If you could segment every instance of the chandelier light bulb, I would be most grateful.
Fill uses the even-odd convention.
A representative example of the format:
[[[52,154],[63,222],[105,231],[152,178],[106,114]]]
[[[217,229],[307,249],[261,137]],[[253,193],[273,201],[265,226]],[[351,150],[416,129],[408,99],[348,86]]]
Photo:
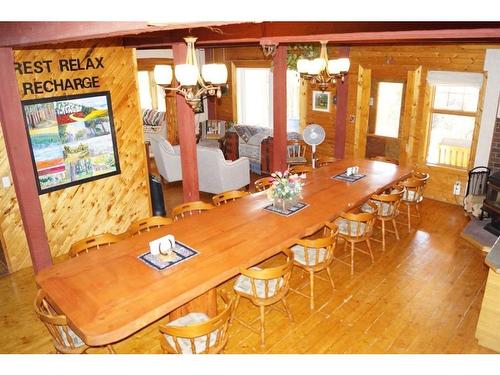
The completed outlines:
[[[350,67],[350,62],[348,58],[339,58],[338,61],[340,72],[348,72]]]
[[[337,59],[333,60],[329,60],[328,63],[328,73],[331,74],[339,74],[341,70],[340,71],[340,67],[339,60]]]
[[[309,69],[309,60],[301,58],[297,60],[297,69],[298,73],[307,73]]]
[[[191,64],[180,64],[175,66],[175,77],[178,82],[183,86],[194,86],[197,84],[198,78],[199,73],[197,67]]]
[[[154,68],[154,79],[156,83],[156,84],[163,85],[169,85],[171,84],[173,75],[172,68],[170,65],[156,65]]]

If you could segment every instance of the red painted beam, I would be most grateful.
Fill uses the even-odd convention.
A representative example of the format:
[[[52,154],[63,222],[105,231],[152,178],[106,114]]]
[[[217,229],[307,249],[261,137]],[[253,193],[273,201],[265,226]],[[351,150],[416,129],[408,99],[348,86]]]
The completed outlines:
[[[32,261],[34,269],[36,273],[52,264],[52,260],[36,183],[23,116],[15,71],[13,66],[14,60],[11,48],[0,48],[0,105],[0,119],[15,190]]]
[[[176,94],[177,119],[179,140],[181,155],[182,179],[184,202],[187,202],[199,200],[198,166],[197,165],[197,154],[195,136],[195,119],[193,110],[182,95]],[[174,65],[180,64],[184,64],[186,60],[187,46],[185,43],[176,43],[172,46]]]
[[[212,96],[211,96],[207,98],[207,109],[208,119],[213,120],[217,120],[216,109],[216,98]],[[214,52],[213,48],[206,48],[205,51],[205,60],[207,64],[214,63]]]
[[[336,101],[335,136],[335,141],[334,156],[339,159],[344,158],[345,151],[346,129],[346,123],[348,99],[348,77],[345,77],[344,82],[337,81],[336,86]],[[349,57],[349,47],[339,47],[339,57]]]
[[[273,58],[273,117],[274,121],[273,132],[273,169],[282,171],[286,169],[287,165],[286,161],[287,135],[287,107],[286,103],[287,99],[286,94],[287,50],[287,46],[282,45],[277,47],[277,52]]]

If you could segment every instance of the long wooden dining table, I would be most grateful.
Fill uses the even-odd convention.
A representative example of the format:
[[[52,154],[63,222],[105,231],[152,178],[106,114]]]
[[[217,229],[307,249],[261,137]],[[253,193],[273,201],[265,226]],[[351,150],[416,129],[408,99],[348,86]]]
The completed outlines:
[[[312,234],[320,229],[324,223],[338,217],[341,212],[349,210],[364,203],[373,193],[379,192],[409,175],[409,170],[390,163],[368,160],[341,160],[317,169],[307,175],[301,200],[310,206],[288,217],[263,210],[269,203],[265,192],[253,194],[205,212],[177,221],[172,224],[123,240],[104,249],[86,254],[46,268],[37,274],[36,282],[47,294],[47,298],[57,311],[66,315],[70,326],[88,345],[99,346],[114,343],[127,337],[209,291],[238,274],[241,267],[250,267],[278,253],[283,249],[293,245],[295,240]],[[149,249],[149,242],[167,234],[172,234],[179,241],[197,250],[199,254],[162,271],[157,271],[137,258]],[[367,176],[351,184],[330,178],[345,171],[348,166],[359,165],[359,172]]]

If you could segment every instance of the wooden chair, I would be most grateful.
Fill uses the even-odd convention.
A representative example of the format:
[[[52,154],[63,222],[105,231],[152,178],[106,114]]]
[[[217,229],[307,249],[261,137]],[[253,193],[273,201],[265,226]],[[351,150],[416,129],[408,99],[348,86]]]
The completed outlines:
[[[241,268],[240,271],[241,274],[236,281],[234,287],[236,294],[236,300],[232,319],[236,319],[235,314],[241,297],[249,299],[252,303],[260,308],[260,331],[254,329],[251,325],[255,320],[248,324],[238,319],[240,323],[249,329],[258,334],[260,333],[261,341],[261,346],[265,345],[265,325],[264,318],[266,306],[272,307],[287,314],[290,321],[294,321],[292,315],[287,305],[285,298],[289,288],[289,282],[292,269],[294,256],[291,250],[287,249],[282,251],[287,257],[286,262],[280,266],[263,269],[257,267],[253,267],[249,269]],[[281,301],[285,310],[279,309],[273,305]]]
[[[46,327],[52,338],[53,345],[58,353],[67,354],[81,354],[90,348],[68,325],[67,319],[65,315],[57,314],[47,301],[45,292],[40,289],[37,293],[34,303],[34,309],[37,316]],[[113,354],[115,353],[111,345],[107,345],[108,351]]]
[[[399,212],[398,209],[403,195],[404,189],[403,187],[397,187],[387,194],[373,194],[369,200],[377,206],[376,213],[376,217],[381,223],[382,241],[382,250],[385,251],[386,247],[385,235],[386,231],[389,232],[394,233],[398,241],[400,239],[395,219]],[[365,203],[361,208],[362,211],[370,213],[374,212],[372,206]],[[390,221],[393,224],[394,231],[387,229],[385,223]],[[371,239],[375,241],[381,241],[375,238]]]
[[[110,245],[119,241],[120,237],[110,233],[106,233],[95,236],[86,238],[79,241],[71,245],[69,252],[69,256],[72,258],[78,256],[83,252],[87,253],[91,251],[97,250],[103,247],[106,247]]]
[[[241,198],[245,196],[250,195],[250,193],[246,191],[232,190],[234,191],[229,191],[218,194],[212,197],[213,202],[215,206],[219,206],[228,202],[231,201]]]
[[[427,184],[430,177],[429,173],[421,172],[413,170],[411,173],[413,178],[417,179],[422,180],[425,182],[425,186]]]
[[[291,290],[310,299],[310,309],[314,310],[314,276],[326,281],[328,280],[315,274],[325,270],[327,271],[328,278],[333,290],[335,287],[331,273],[330,266],[333,260],[335,246],[337,242],[338,230],[337,226],[332,223],[326,223],[324,229],[324,237],[315,239],[303,239],[296,241],[296,244],[290,248],[294,255],[294,265],[309,273],[310,295],[306,295],[299,290],[302,286],[296,289]]]
[[[151,216],[153,217],[146,218],[133,222],[129,227],[126,233],[130,236],[138,235],[144,232],[148,232],[152,229],[161,227],[173,223],[172,219],[161,216]]]
[[[324,157],[322,158],[318,158],[316,162],[317,167],[321,167],[332,163],[339,160],[333,157]]]
[[[271,177],[264,177],[259,179],[254,182],[255,187],[258,192],[264,191],[271,187],[274,179]]]
[[[338,261],[351,267],[351,275],[354,275],[354,251],[356,250],[365,254],[370,255],[373,264],[374,259],[371,247],[370,239],[372,232],[378,207],[373,202],[366,202],[373,210],[373,212],[369,213],[364,212],[358,213],[343,212],[335,222],[339,229],[339,237],[344,240],[344,249],[345,251],[348,243],[351,245],[350,259],[350,263],[345,262],[342,258],[335,257]],[[368,248],[368,252],[355,247],[356,244],[361,242],[365,242]]]
[[[195,201],[191,202],[183,203],[177,206],[172,209],[172,219],[175,221],[185,217],[186,214],[193,215],[193,213],[200,213],[203,211],[209,210],[215,208],[212,204],[199,201]]]
[[[161,335],[160,340],[164,353],[173,354],[213,354],[222,352],[228,340],[228,327],[232,313],[233,299],[229,299],[226,293],[220,291],[220,295],[224,303],[224,307],[217,316],[210,318],[204,313],[196,312],[192,312],[166,324],[159,327]]]
[[[306,173],[304,174],[310,173],[313,171],[312,167],[304,165],[297,165],[289,168],[290,175],[291,174],[301,174]]]
[[[412,231],[411,230],[411,217],[413,216],[418,218],[419,223],[421,218],[419,207],[420,204],[423,200],[423,195],[424,187],[426,183],[427,179],[417,179],[413,177],[399,183],[400,186],[404,187],[404,192],[401,201],[402,204],[406,205],[407,209],[407,223],[408,232]],[[416,215],[411,213],[411,207],[415,207]]]
[[[295,140],[288,140],[287,143],[287,160],[286,160],[288,168],[293,165],[306,164],[307,160],[305,156],[306,150],[306,145],[303,141]]]

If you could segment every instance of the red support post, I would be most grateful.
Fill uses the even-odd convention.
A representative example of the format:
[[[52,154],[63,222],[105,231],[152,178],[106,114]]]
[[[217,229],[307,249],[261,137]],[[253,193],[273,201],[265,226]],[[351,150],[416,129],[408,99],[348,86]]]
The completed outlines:
[[[348,99],[348,76],[346,76],[344,82],[339,82],[337,79],[336,90],[336,108],[335,131],[335,141],[334,156],[339,159],[344,158],[345,151],[346,129],[346,123]],[[339,47],[339,57],[349,57],[349,47]]]
[[[212,96],[211,96],[207,98],[207,109],[208,119],[211,120],[217,120],[216,109],[216,97]],[[206,48],[205,51],[205,60],[207,64],[215,63],[214,58],[214,49],[212,48]]]
[[[193,110],[182,95],[176,94],[177,119],[179,140],[181,155],[182,179],[184,201],[186,202],[199,200],[198,166],[197,165],[197,154],[195,136],[195,119]],[[176,43],[172,44],[174,65],[180,64],[184,64],[186,59],[187,47],[186,43]]]
[[[53,264],[45,228],[43,215],[39,199],[35,176],[21,107],[17,80],[14,68],[14,60],[12,48],[0,48],[0,119],[11,172],[29,249],[35,273]]]
[[[277,47],[277,51],[273,59],[273,117],[274,121],[273,134],[273,162],[272,167],[274,171],[278,170],[282,171],[286,169],[287,125],[287,109],[286,84],[287,62],[287,46],[281,45]]]

